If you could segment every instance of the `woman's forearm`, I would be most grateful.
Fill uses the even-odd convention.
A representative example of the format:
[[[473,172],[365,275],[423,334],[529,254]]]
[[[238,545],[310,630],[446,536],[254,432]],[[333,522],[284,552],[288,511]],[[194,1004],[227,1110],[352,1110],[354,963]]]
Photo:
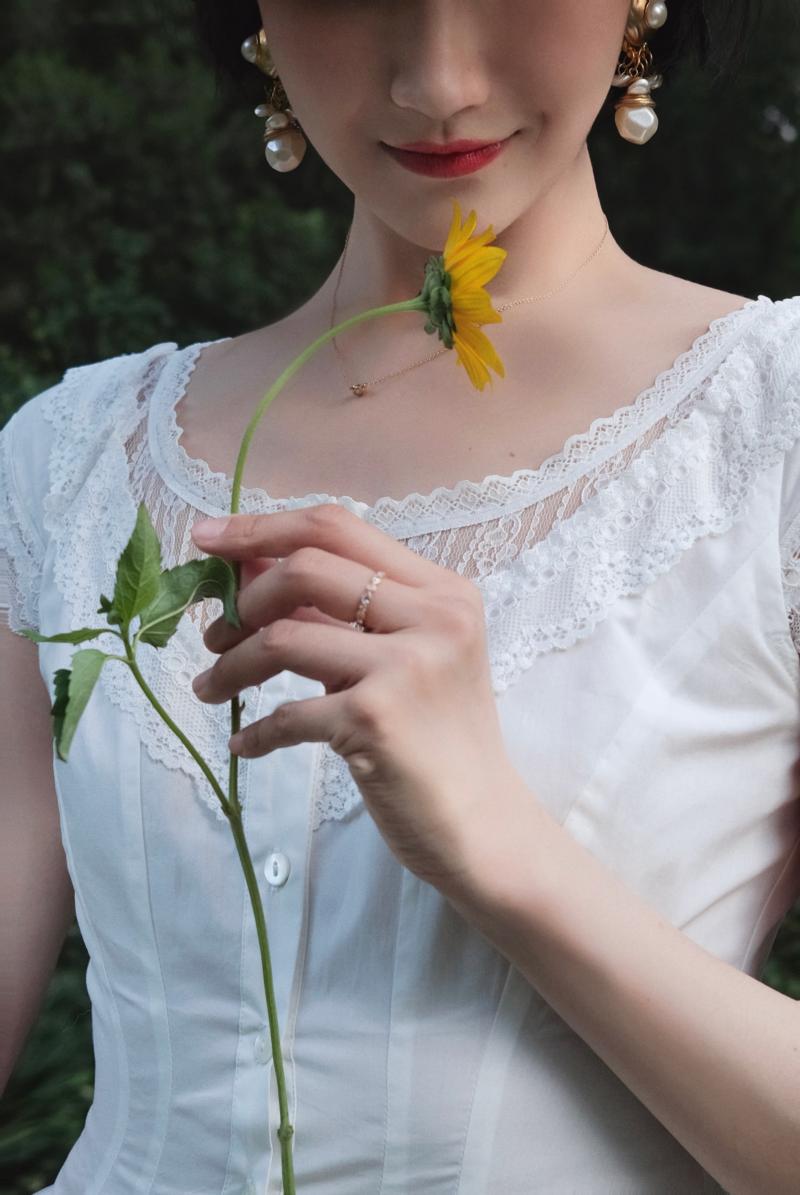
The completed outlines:
[[[730,1195],[797,1195],[800,1190],[800,1004],[713,956],[666,920],[578,842],[525,789],[510,796],[489,834],[476,841],[457,891],[452,885],[442,893],[531,983],[539,993]]]

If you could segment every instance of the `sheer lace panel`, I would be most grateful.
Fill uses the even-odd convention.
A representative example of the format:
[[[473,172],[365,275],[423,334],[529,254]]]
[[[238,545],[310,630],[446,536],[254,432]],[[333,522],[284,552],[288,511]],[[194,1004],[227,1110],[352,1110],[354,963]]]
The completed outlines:
[[[414,551],[440,565],[479,583],[500,572],[536,544],[545,540],[556,525],[570,519],[586,499],[596,493],[627,468],[634,457],[644,451],[661,433],[667,423],[676,421],[680,416],[676,411],[660,420],[637,440],[600,465],[595,465],[576,481],[543,498],[509,514],[447,529],[406,537],[403,542]]]
[[[785,328],[796,315],[787,305],[773,321],[771,300],[763,297],[721,320],[634,402],[568,442],[539,468],[375,503],[324,494],[275,500],[262,491],[242,489],[242,511],[294,510],[323,502],[339,503],[420,555],[475,582],[483,598],[494,693],[503,694],[540,653],[564,649],[590,634],[621,596],[639,593],[674,565],[700,536],[723,533],[745,508],[755,478],[794,443],[800,423],[800,393],[781,393],[773,386],[775,361],[784,351]],[[202,345],[186,350],[158,349],[125,387],[121,381],[97,418],[96,447],[86,444],[87,471],[75,467],[75,434],[64,432],[63,457],[51,457],[52,495],[48,503],[56,582],[80,623],[92,617],[100,588],[112,585],[116,561],[133,526],[138,503],[145,503],[162,545],[162,563],[167,568],[204,555],[191,542],[190,528],[199,516],[225,513],[230,507],[230,479],[183,453],[174,412]],[[216,660],[202,642],[203,631],[223,610],[213,598],[191,607],[166,649],[143,648],[139,664],[148,683],[191,740],[204,743],[206,758],[219,778],[227,776],[229,708],[199,702],[190,686],[194,675]],[[104,669],[101,680],[109,699],[136,719],[144,745],[153,758],[192,776],[202,799],[224,820],[209,785],[189,754],[144,701],[127,668]],[[314,795],[314,825],[346,815],[361,803],[346,762],[321,743]],[[73,391],[60,395],[46,415],[56,426],[67,421],[85,389],[76,378]],[[260,709],[261,686],[243,691],[244,724],[270,711]],[[736,323],[746,324],[747,334],[733,338]],[[245,792],[248,760],[240,768]],[[84,566],[75,569],[76,549]]]
[[[169,568],[207,555],[192,541],[190,531],[194,522],[204,517],[202,512],[186,503],[166,487],[160,476],[155,470],[147,448],[146,423],[143,419],[126,443],[125,448],[131,469],[131,485],[137,504],[142,501],[147,509],[162,547],[162,567]],[[222,613],[222,605],[217,599],[208,599],[190,606],[185,614],[193,620],[201,637],[207,626]]]
[[[475,581],[481,580],[515,559],[521,552],[547,536],[556,523],[569,518],[587,497],[597,492],[611,479],[627,468],[632,459],[652,444],[668,423],[674,423],[688,412],[696,396],[693,391],[677,408],[659,420],[636,440],[600,464],[591,463],[580,478],[538,501],[505,515],[481,519],[465,525],[395,537],[420,555]],[[137,502],[145,503],[161,541],[164,568],[204,555],[191,540],[190,530],[195,521],[206,516],[204,512],[168,488],[155,466],[148,446],[146,421],[142,420],[125,445],[131,469],[132,487]],[[202,632],[215,615],[196,619]],[[270,508],[281,508],[283,501],[270,499]],[[286,499],[285,506],[299,501]],[[488,478],[483,488],[489,492]],[[494,504],[490,499],[486,504],[491,509]]]
[[[345,496],[319,492],[297,497],[273,497],[261,489],[242,486],[239,509],[253,513],[295,509],[323,502],[335,502],[350,509],[399,540],[427,530],[471,523],[473,513],[485,522],[494,515],[507,514],[579,480],[587,465],[596,471],[607,458],[633,442],[666,411],[691,392],[699,392],[727,356],[737,338],[745,343],[749,329],[768,317],[774,302],[767,296],[763,295],[712,321],[704,333],[629,404],[620,406],[609,417],[597,417],[588,429],[569,436],[561,449],[535,468],[522,468],[507,476],[491,474],[479,481],[461,480],[452,487],[441,486],[426,494],[415,492],[398,499],[383,496],[373,505]],[[189,502],[195,501],[208,514],[226,513],[230,505],[231,481],[225,473],[213,471],[204,459],[190,456],[180,442],[182,431],[176,413],[206,344],[201,343],[174,353],[165,366],[151,402],[149,417],[150,454],[166,485]]]
[[[697,404],[697,388],[629,445],[598,463],[590,464],[581,477],[536,501],[498,517],[477,519],[471,523],[405,536],[400,541],[417,553],[480,584],[485,583],[484,598],[491,635],[491,653],[495,692],[500,694],[530,662],[531,652],[565,644],[557,624],[551,642],[534,645],[522,634],[518,612],[512,609],[524,600],[519,577],[512,579],[508,569],[536,544],[544,545],[555,528],[569,521],[590,497],[597,495],[661,438],[664,429],[684,419]],[[170,489],[156,469],[148,448],[147,421],[142,420],[126,443],[134,498],[145,503],[162,544],[163,563],[166,568],[202,555],[191,540],[190,528],[204,513]],[[361,804],[360,794],[346,762],[326,744],[319,745],[322,753],[314,798],[313,826],[316,830],[323,821],[344,818]],[[221,615],[221,603],[215,599],[194,605],[188,612],[199,638],[209,623]],[[587,632],[586,618],[569,628],[574,637]],[[491,509],[495,507],[487,482],[485,498]],[[179,672],[181,684],[191,684],[184,668]],[[227,707],[211,707],[227,716]],[[197,660],[197,671],[208,663]],[[508,575],[508,586],[501,580]]]

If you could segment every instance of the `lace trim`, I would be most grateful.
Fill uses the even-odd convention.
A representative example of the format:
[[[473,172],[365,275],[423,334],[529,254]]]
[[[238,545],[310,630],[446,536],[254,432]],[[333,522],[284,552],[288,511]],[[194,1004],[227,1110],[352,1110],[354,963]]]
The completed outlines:
[[[726,355],[730,343],[757,315],[773,306],[773,300],[761,294],[740,307],[714,320],[702,334],[630,404],[617,409],[611,416],[595,419],[587,431],[569,436],[562,449],[534,469],[522,468],[507,476],[492,474],[479,481],[463,480],[451,488],[441,486],[425,495],[415,492],[398,499],[383,497],[373,505],[349,497],[313,492],[300,497],[274,498],[262,489],[241,487],[240,509],[249,513],[265,513],[333,502],[345,506],[396,538],[469,523],[477,513],[483,520],[527,505],[566,485],[584,472],[588,459],[597,464],[639,436],[646,423],[657,418],[703,376],[713,370]],[[148,427],[152,455],[163,481],[190,504],[210,514],[226,513],[230,508],[232,481],[225,473],[213,471],[204,459],[189,456],[179,440],[182,432],[175,413],[206,343],[185,348],[168,364],[152,398]]]
[[[348,765],[344,758],[333,751],[328,743],[321,743],[319,765],[313,813],[312,830],[317,831],[324,821],[341,821],[364,803],[360,790],[353,779]]]
[[[521,554],[507,569],[479,581],[485,604],[496,694],[505,691],[538,654],[554,649],[564,649],[591,634],[614,600],[643,591],[652,581],[672,568],[684,551],[704,535],[724,533],[744,511],[756,476],[777,462],[798,437],[800,402],[766,394],[757,366],[741,354],[737,369],[711,383],[701,404],[632,462],[626,471],[554,529],[548,537]]]
[[[782,571],[784,594],[790,633],[795,648],[800,656],[800,512],[787,529],[782,544]]]
[[[790,635],[795,648],[800,656],[800,510],[798,510],[782,533],[780,546],[784,601],[789,622]],[[787,406],[796,408],[800,407],[800,369],[792,375],[785,377],[786,393],[789,397]],[[800,362],[800,339],[796,361]]]
[[[734,347],[723,370],[704,387],[701,403],[693,395],[672,414],[665,431],[570,516],[554,525],[547,536],[523,551],[510,563],[476,580],[484,601],[493,690],[498,697],[544,652],[567,648],[590,635],[618,598],[640,593],[659,576],[669,571],[700,536],[725,533],[746,510],[756,476],[779,461],[800,435],[800,385],[782,392],[772,385],[791,319],[800,317],[800,296],[791,308],[783,308],[774,328],[757,356],[743,343]],[[360,792],[345,762],[324,744],[323,776],[314,823],[346,817],[361,804]],[[797,549],[797,572],[786,572],[800,599],[800,513],[785,537]],[[791,620],[800,652],[800,609],[795,608]]]
[[[159,346],[141,358],[70,371],[63,384],[43,405],[43,414],[56,431],[50,457],[51,491],[46,506],[46,521],[54,546],[54,577],[72,616],[72,626],[93,624],[100,592],[112,594],[116,563],[135,524],[138,499],[132,489],[126,443],[135,432],[146,410],[145,399],[163,365],[164,346]],[[182,619],[177,632],[163,650],[141,645],[137,656],[144,679],[193,743],[202,744],[204,757],[225,789],[228,768],[229,706],[210,706],[197,700],[190,685],[194,674],[217,659],[203,644],[201,635],[191,619]],[[152,759],[192,777],[198,795],[221,822],[225,816],[201,769],[142,694],[128,667],[111,662],[103,669],[99,684],[108,700],[135,719],[143,743]],[[252,711],[257,705],[260,691],[255,687],[242,692],[245,708]],[[118,641],[110,634],[99,637],[95,644],[103,650],[116,651]],[[239,772],[245,784],[248,761],[243,759]]]
[[[566,647],[591,633],[619,596],[641,591],[701,535],[725,531],[744,509],[754,477],[796,441],[800,424],[800,394],[780,394],[774,388],[775,359],[800,317],[800,297],[775,305],[775,317],[729,351],[723,368],[671,407],[662,433],[631,462],[619,448],[602,463],[586,460],[585,483],[564,490],[581,503],[568,518],[555,519],[544,538],[526,546],[542,530],[529,511],[504,510],[505,522],[472,521],[476,534],[466,547],[453,547],[459,572],[476,562],[481,573],[476,580],[484,599],[494,692],[501,695],[540,652]],[[99,591],[109,592],[116,561],[135,521],[136,505],[145,493],[150,508],[175,532],[169,538],[176,560],[187,551],[188,526],[198,503],[183,496],[182,524],[177,528],[179,499],[162,488],[157,495],[151,437],[145,435],[144,411],[149,410],[168,369],[189,370],[197,355],[174,353],[174,346],[159,346],[127,367],[111,362],[73,379],[48,404],[48,418],[63,431],[51,451],[51,493],[47,506],[47,526],[55,542],[56,579],[79,625],[94,614]],[[144,676],[193,740],[204,743],[206,757],[220,780],[227,774],[228,706],[207,706],[194,698],[190,678],[213,661],[193,620],[184,618],[166,650],[141,651]],[[153,758],[193,776],[201,799],[223,820],[219,806],[199,768],[152,711],[125,668],[107,666],[102,676],[108,698],[136,718],[145,747]],[[345,816],[360,803],[360,793],[344,760],[323,743],[314,824]],[[438,560],[457,534],[452,527],[431,538],[416,526],[409,545]],[[243,693],[247,709],[258,715],[259,688]],[[428,496],[435,506],[444,491],[440,488]],[[738,312],[756,309],[763,296]]]
[[[65,516],[81,487],[94,459],[98,459],[104,451],[107,441],[119,431],[115,421],[121,416],[135,424],[142,417],[137,398],[143,375],[177,348],[173,342],[154,346],[142,354],[132,354],[67,370],[61,384],[43,396],[41,411],[43,416],[54,428],[49,463],[49,488],[44,500],[44,526],[51,535],[59,534]]]
[[[39,629],[39,600],[43,553],[39,538],[32,527],[14,483],[14,454],[12,450],[13,428],[9,422],[0,433],[0,620],[18,633],[24,628]]]

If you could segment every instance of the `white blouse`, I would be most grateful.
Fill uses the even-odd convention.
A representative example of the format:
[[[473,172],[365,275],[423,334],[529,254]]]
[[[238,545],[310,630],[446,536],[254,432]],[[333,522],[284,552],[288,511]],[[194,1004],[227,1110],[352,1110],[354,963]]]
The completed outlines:
[[[336,501],[424,556],[473,578],[484,598],[494,691],[510,759],[525,783],[569,832],[666,918],[714,955],[758,978],[781,920],[800,893],[800,660],[800,296],[777,301],[761,295],[712,324],[646,392],[570,440],[539,467],[374,504],[323,493],[280,499],[245,489],[240,509],[257,513]],[[400,866],[380,836],[343,761],[326,744],[304,743],[240,764],[245,824],[265,903],[286,1069],[298,1193],[311,1195],[691,1195],[721,1188],[512,965],[435,890]],[[277,1096],[253,917],[230,829],[198,767],[141,694],[126,665],[107,662],[64,763],[53,756],[62,836],[89,964],[96,1080],[86,1124],[49,1192],[72,1195],[276,1195],[281,1189]],[[46,634],[92,624],[143,500],[160,535],[165,568],[199,555],[188,534],[195,518],[229,511],[231,480],[185,453],[174,413],[202,346],[164,346],[71,370],[61,383],[25,403],[0,433],[0,599],[14,631],[30,625]],[[193,607],[166,648],[140,647],[140,667],[158,697],[226,784],[229,705],[209,706],[195,698],[190,680],[218,658],[202,644],[202,629],[222,611],[217,599]],[[245,723],[292,699],[324,695],[323,684],[286,671],[245,692]],[[40,670],[53,698],[53,673],[71,664],[72,645],[41,645]],[[116,651],[117,640],[105,635],[93,645]]]

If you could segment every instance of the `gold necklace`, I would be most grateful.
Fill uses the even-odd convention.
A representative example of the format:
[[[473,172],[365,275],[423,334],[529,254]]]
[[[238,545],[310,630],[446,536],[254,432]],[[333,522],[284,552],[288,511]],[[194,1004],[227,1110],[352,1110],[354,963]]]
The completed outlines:
[[[526,303],[539,301],[555,294],[564,289],[583,268],[589,264],[600,251],[608,235],[609,225],[606,216],[604,233],[599,243],[590,256],[558,286],[540,295],[511,301],[495,308],[498,312]],[[403,369],[390,373],[372,381],[353,384],[349,387],[353,394],[360,397],[367,392],[369,388],[380,382],[405,373],[432,360],[450,351],[445,347],[437,352]],[[349,243],[351,229],[348,229],[343,255],[334,292],[330,327],[334,328],[336,311],[336,301]],[[334,336],[332,343],[341,362],[341,352]]]

